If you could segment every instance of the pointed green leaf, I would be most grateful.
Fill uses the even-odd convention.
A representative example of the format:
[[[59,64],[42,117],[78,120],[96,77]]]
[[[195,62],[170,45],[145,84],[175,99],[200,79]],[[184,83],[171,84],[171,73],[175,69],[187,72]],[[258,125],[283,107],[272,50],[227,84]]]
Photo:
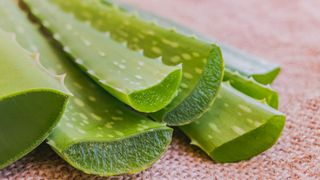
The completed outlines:
[[[251,158],[269,148],[275,143],[282,130],[285,118],[283,114],[276,111],[267,106],[267,104],[272,107],[277,108],[278,104],[278,94],[268,86],[261,85],[257,81],[267,84],[271,83],[278,74],[280,69],[278,66],[268,63],[239,51],[226,45],[221,46],[226,62],[226,66],[224,80],[229,82],[229,86],[224,85],[218,94],[218,98],[208,112],[197,121],[182,128],[191,139],[193,143],[199,146],[207,152],[212,158],[222,162],[232,162]],[[194,34],[193,32],[171,22],[139,11],[144,20],[155,21],[162,26],[167,27],[176,27],[179,32],[185,34]],[[263,112],[256,123],[255,119],[251,122],[250,117],[255,117],[255,115],[245,111],[245,105],[252,106],[255,113],[258,113],[259,109]],[[256,127],[246,128],[247,119],[245,117],[249,118],[248,122],[255,124]],[[218,123],[222,130],[226,130],[221,134],[217,133],[217,127],[214,123]],[[208,41],[208,39],[201,36],[197,36],[204,41]],[[213,138],[216,136],[222,136],[221,140]],[[243,102],[242,110],[237,106]],[[231,87],[233,87],[245,94],[242,94]],[[246,134],[242,136],[238,134],[242,132]],[[262,120],[265,124],[258,125]],[[128,8],[132,11],[136,11],[136,9]],[[253,107],[257,104],[262,107]],[[233,150],[239,148],[239,152]],[[67,4],[63,7],[68,9]],[[80,17],[85,18],[83,13]],[[216,145],[218,147],[212,148]],[[109,6],[113,6],[111,3]]]
[[[113,6],[107,6],[99,1],[89,0],[72,0],[68,1],[60,0],[52,0],[57,4],[61,6],[64,10],[73,14],[78,18],[84,21],[90,22],[92,26],[101,31],[110,33],[112,38],[119,42],[125,42],[130,48],[137,51],[142,50],[145,56],[151,58],[155,58],[162,57],[164,63],[168,65],[176,65],[182,63],[183,69],[183,77],[178,96],[167,107],[160,111],[149,115],[154,119],[167,122],[170,125],[175,126],[187,124],[193,121],[207,111],[209,107],[213,102],[222,80],[223,72],[223,61],[219,47],[202,42],[193,37],[189,37],[178,33],[173,29],[166,29],[155,24],[143,21],[138,17],[133,14],[126,13]]]
[[[50,132],[55,126],[62,114],[69,95],[63,91],[63,81],[62,77],[50,75],[46,70],[41,67],[39,63],[37,54],[33,54],[25,50],[16,42],[14,34],[10,34],[0,29],[0,106],[0,169],[1,169],[19,159],[31,151],[46,139]],[[59,81],[60,78],[62,86]]]
[[[265,86],[261,85],[255,81],[248,79],[241,75],[250,76],[257,74],[261,74],[271,81],[275,78],[267,74],[276,66],[254,61],[246,56],[240,58],[240,62],[234,63],[235,58],[230,58],[230,54],[234,52],[237,58],[241,57],[240,53],[231,50],[228,54],[229,65],[224,78],[234,87],[248,95],[258,99],[258,101],[242,94],[230,87],[229,89],[223,86],[219,93],[220,97],[205,115],[196,122],[202,124],[199,128],[193,127],[195,123],[185,126],[190,128],[185,131],[190,138],[197,141],[200,147],[204,147],[205,151],[209,153],[211,149],[205,149],[206,145],[210,147],[215,143],[220,143],[215,140],[211,141],[205,140],[201,142],[202,136],[216,136],[215,131],[202,129],[202,127],[209,127],[209,123],[218,121],[221,122],[222,129],[226,130],[225,134],[219,134],[218,136],[224,136],[228,137],[228,133],[233,132],[229,127],[234,126],[238,133],[243,130],[245,134],[250,134],[243,142],[239,134],[235,134],[223,140],[223,144],[226,144],[232,148],[227,149],[219,148],[223,150],[221,155],[214,155],[214,159],[227,162],[247,159],[265,150],[275,143],[282,130],[284,120],[284,116],[280,113],[272,109],[261,101],[265,99],[270,106],[277,107],[278,103],[278,98],[277,93]],[[188,49],[201,41],[189,38],[195,40],[182,43],[176,43],[183,41],[179,37],[185,37],[171,30],[167,30],[154,23],[149,23],[141,20],[137,15],[124,12],[115,6],[111,5],[104,7],[97,1],[88,0],[72,1],[53,0],[66,10],[73,13],[79,18],[83,20],[90,21],[93,26],[102,31],[111,32],[113,38],[121,42],[126,41],[132,49],[137,49],[142,48],[147,56],[152,57],[158,56],[153,50],[152,45],[157,43],[158,51],[163,57],[168,60],[167,63],[182,62],[185,68],[189,66],[193,72],[201,72],[201,68],[195,68],[200,61],[195,61],[192,66],[190,62],[198,59],[194,56],[187,56],[195,49],[202,49],[200,48],[194,48],[187,51],[181,49]],[[246,129],[237,128],[239,123],[246,126],[246,117],[257,117],[249,112],[239,110],[238,104],[245,104],[242,108],[248,106],[253,107],[257,104],[263,107],[259,110],[264,113],[252,122],[255,126],[251,126]],[[250,138],[253,131],[260,133],[258,137],[275,136],[271,140],[267,140],[260,144],[260,142]],[[189,113],[189,108],[181,108],[185,111],[178,111],[172,110],[169,114],[173,114],[177,117],[192,117]],[[253,151],[249,149],[245,154],[245,149],[238,153],[231,151],[233,148],[246,146],[245,145],[255,146]],[[264,128],[260,129],[264,124],[274,123],[281,128],[278,128],[265,130]],[[280,118],[271,118],[274,120],[269,121],[268,117],[278,117],[279,114]],[[252,111],[256,112],[260,108],[256,107]],[[239,70],[242,75],[236,73],[234,70]],[[230,142],[235,139],[236,145]],[[239,65],[232,69],[231,65]],[[182,86],[189,85],[182,82]],[[210,91],[205,93],[210,96]],[[153,114],[152,117],[160,118]],[[250,140],[246,145],[246,139]],[[273,111],[268,114],[269,109]],[[196,87],[191,85],[191,89]],[[238,117],[241,113],[242,118]],[[202,55],[206,53],[198,53]],[[261,122],[261,126],[257,125]],[[175,114],[172,112],[179,112]],[[225,154],[222,153],[226,150]]]
[[[172,99],[176,96],[177,90],[180,84],[182,74],[182,70],[181,66],[169,66],[162,63],[162,59],[151,59],[144,56],[127,48],[125,44],[121,44],[116,42],[110,38],[108,33],[102,33],[93,28],[89,25],[74,18],[71,14],[67,14],[51,3],[46,1],[27,1],[31,7],[32,12],[41,20],[43,25],[53,33],[53,37],[64,46],[64,51],[71,55],[79,66],[93,79],[109,92],[123,102],[129,105],[135,109],[142,112],[155,112],[161,109],[170,103]]]
[[[163,124],[154,122],[130,110],[122,103],[107,93],[84,74],[56,48],[49,43],[27,19],[23,15],[11,1],[4,0],[0,0],[0,26],[8,30],[17,32],[17,39],[24,47],[33,51],[39,51],[42,55],[41,62],[52,71],[61,73],[67,72],[66,85],[74,95],[70,100],[63,118],[48,139],[48,144],[64,159],[74,167],[87,173],[106,176],[138,172],[151,166],[165,151],[171,141],[172,129],[167,127]]]

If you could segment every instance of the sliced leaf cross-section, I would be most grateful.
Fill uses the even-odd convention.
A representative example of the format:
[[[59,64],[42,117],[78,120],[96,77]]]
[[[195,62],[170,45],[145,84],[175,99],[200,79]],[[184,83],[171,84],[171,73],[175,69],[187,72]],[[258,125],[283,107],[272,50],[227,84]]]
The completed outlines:
[[[40,66],[37,54],[33,54],[25,50],[16,42],[14,34],[10,34],[0,29],[0,88],[0,169],[10,164],[24,156],[35,148],[46,139],[59,120],[62,115],[69,96],[63,89],[63,81],[62,76],[53,76]]]

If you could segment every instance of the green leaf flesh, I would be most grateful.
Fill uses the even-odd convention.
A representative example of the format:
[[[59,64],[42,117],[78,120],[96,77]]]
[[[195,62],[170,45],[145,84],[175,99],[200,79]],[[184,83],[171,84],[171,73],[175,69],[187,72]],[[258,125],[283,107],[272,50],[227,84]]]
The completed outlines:
[[[159,111],[169,104],[176,95],[182,76],[182,68],[180,65],[170,66],[163,64],[161,59],[153,59],[143,56],[143,54],[130,50],[126,46],[111,39],[108,33],[103,33],[98,31],[87,24],[76,19],[70,14],[63,11],[48,1],[28,1],[32,11],[41,21],[43,25],[52,32],[53,38],[59,42],[64,46],[64,50],[73,57],[74,61],[93,79],[105,89],[120,100],[138,111],[149,113]]]
[[[19,159],[34,149],[46,139],[51,131],[56,125],[63,113],[64,109],[69,97],[68,93],[65,93],[57,78],[48,73],[39,65],[35,56],[21,47],[16,41],[13,34],[9,34],[0,28],[0,75],[0,138],[0,170]]]
[[[115,7],[106,5],[100,1],[83,0],[79,1],[72,0],[70,1],[54,0],[50,2],[54,2],[66,11],[71,13],[80,20],[90,22],[91,26],[102,32],[110,33],[111,37],[118,42],[125,42],[129,48],[138,51],[143,51],[144,56],[151,58],[162,58],[164,63],[171,66],[176,65],[181,63],[183,68],[183,76],[178,95],[171,103],[162,110],[149,114],[153,119],[166,122],[168,125],[175,126],[184,125],[192,122],[206,112],[214,100],[221,83],[223,75],[224,64],[219,46],[207,44],[192,37],[185,36],[174,31],[175,30],[166,29],[155,24],[149,23],[142,20],[136,16],[125,12]]]
[[[277,111],[269,106],[250,97],[238,91],[228,84],[223,83],[218,95],[218,97],[209,111],[196,121],[188,125],[179,128],[191,139],[191,143],[199,147],[203,150],[214,160],[218,162],[235,162],[249,159],[265,151],[276,143],[283,129],[285,122],[285,115]]]
[[[67,88],[74,94],[67,106],[64,114],[60,122],[48,138],[48,143],[55,151],[61,157],[74,167],[86,173],[103,176],[107,176],[138,172],[149,167],[162,156],[170,144],[172,136],[172,129],[165,126],[165,124],[154,122],[135,112],[130,109],[111,95],[107,93],[84,73],[58,48],[54,44],[54,42],[49,40],[42,36],[38,28],[29,21],[12,1],[0,0],[0,13],[3,18],[0,19],[0,27],[4,28],[9,31],[13,31],[17,33],[17,40],[22,46],[31,51],[40,52],[41,56],[41,63],[51,71],[58,73],[68,73],[65,81]]]

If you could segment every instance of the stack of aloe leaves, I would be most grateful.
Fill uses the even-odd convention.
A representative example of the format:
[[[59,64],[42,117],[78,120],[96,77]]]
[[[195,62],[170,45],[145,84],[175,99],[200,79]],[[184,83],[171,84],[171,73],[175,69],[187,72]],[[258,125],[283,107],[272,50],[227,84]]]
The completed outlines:
[[[120,7],[105,0],[25,0],[20,4],[25,8],[20,8],[15,1],[0,0],[0,65],[0,170],[27,154],[45,140],[59,156],[74,167],[88,174],[107,176],[139,172],[149,167],[165,153],[172,139],[173,128],[179,129],[189,137],[192,144],[198,146],[216,162],[236,162],[249,159],[265,151],[277,142],[285,123],[285,115],[278,111],[278,94],[269,86],[279,73],[279,67],[250,57],[224,45],[220,47],[203,38],[197,38],[181,27],[143,12],[137,13],[127,6]]]

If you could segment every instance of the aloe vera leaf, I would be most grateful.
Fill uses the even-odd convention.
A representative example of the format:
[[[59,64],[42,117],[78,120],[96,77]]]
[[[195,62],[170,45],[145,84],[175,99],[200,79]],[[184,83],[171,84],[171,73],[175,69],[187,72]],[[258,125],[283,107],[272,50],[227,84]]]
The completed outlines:
[[[248,127],[246,130],[248,135],[246,137],[250,143],[246,142],[246,139],[242,140],[239,134],[231,143],[231,139],[225,139],[225,145],[215,151],[214,159],[224,162],[238,161],[239,160],[247,159],[269,148],[272,144],[276,142],[277,138],[281,133],[284,121],[284,116],[280,115],[281,118],[274,123],[282,128],[273,130],[257,127],[251,131]],[[267,121],[269,117],[267,115],[269,110],[274,111],[275,114],[270,113],[270,116],[275,117],[280,113],[272,109],[262,102],[253,99],[235,90],[229,91],[223,86],[220,93],[221,100],[217,102],[223,101],[223,106],[219,103],[214,103],[213,107],[210,108],[209,115],[204,114],[205,118],[200,118],[197,123],[201,122],[205,127],[209,127],[207,122],[215,122],[216,118],[217,117],[221,117],[220,121],[229,122],[226,126],[231,125],[235,125],[239,122],[244,125],[246,125],[245,119],[239,119],[229,114],[232,113],[240,113],[244,116],[253,117],[249,112],[240,112],[234,111],[238,105],[238,103],[242,103],[247,104],[248,99],[253,102],[248,103],[249,105],[258,104],[263,107],[260,111],[265,111],[265,114],[261,114],[259,121],[267,125],[273,124],[274,120],[278,120],[277,118],[271,118],[272,121]],[[54,0],[66,10],[75,13],[80,18],[84,20],[90,20],[94,26],[102,31],[113,31],[112,28],[117,28],[122,27],[120,22],[123,22],[131,18],[135,19],[135,17],[125,17],[121,16],[117,19],[121,19],[124,21],[118,20],[118,24],[114,23],[117,13],[121,13],[111,8],[109,15],[109,19],[107,15],[102,16],[101,14],[104,14],[109,11],[107,9],[99,10],[100,5],[92,3],[94,1],[80,1],[86,3],[81,3],[72,1],[64,2],[58,0]],[[229,80],[230,84],[240,90],[242,90],[247,94],[259,99],[265,99],[271,106],[276,107],[278,101],[277,94],[269,88],[254,81],[246,78],[230,70],[225,76],[225,80]],[[185,131],[186,133],[192,139],[204,139],[201,137],[209,135],[214,136],[216,132],[206,131],[201,131],[201,128],[197,129],[198,128],[193,129],[194,122],[186,126],[191,128]],[[246,154],[244,152],[234,153],[231,151],[233,148],[244,147],[248,145],[253,145],[256,149]],[[265,137],[269,134],[276,136],[273,139],[264,141],[265,144],[259,144],[260,142],[250,138],[255,136],[256,133],[260,137]],[[123,41],[123,37],[121,36],[121,32],[119,32],[114,29],[114,38]],[[132,26],[122,29],[127,33],[129,33],[125,30],[139,29],[139,27],[133,27],[134,23],[127,23]],[[203,147],[210,146],[216,142],[209,142],[204,140]],[[239,102],[229,101],[229,97],[231,100],[234,96]],[[224,106],[225,102],[230,104],[230,108]],[[135,33],[131,33],[128,37],[135,37]],[[162,51],[166,53],[166,49],[160,46]],[[146,54],[147,52],[148,47],[143,48]],[[256,126],[259,123],[252,120],[252,121]],[[215,153],[222,149],[222,153]],[[221,97],[225,94],[228,98]],[[220,110],[224,113],[220,116]],[[214,116],[208,116],[214,112]],[[223,150],[226,150],[226,154],[223,154]],[[112,25],[106,26],[109,22]],[[254,91],[259,91],[255,95]],[[219,134],[219,136],[224,136],[224,134]],[[227,148],[223,148],[226,146],[231,146]],[[214,109],[217,107],[221,107],[218,109]],[[253,136],[250,135],[256,132]],[[120,35],[116,36],[118,32]],[[222,156],[227,155],[226,158]]]
[[[196,121],[188,125],[180,127],[183,132],[191,139],[191,143],[199,147],[203,150],[214,160],[220,162],[235,162],[249,159],[268,149],[277,142],[285,123],[285,115],[279,112],[267,105],[239,92],[229,85],[224,82],[218,96],[218,97],[209,111]]]
[[[68,93],[64,92],[62,75],[54,77],[47,73],[40,65],[38,61],[38,55],[30,53],[21,47],[16,41],[14,35],[6,32],[0,29],[0,70],[1,74],[0,81],[0,153],[0,169],[1,169],[19,159],[31,151],[46,139],[50,132],[55,126],[63,112],[69,96]],[[58,80],[61,80],[62,86]]]
[[[0,26],[8,30],[17,32],[17,40],[26,48],[32,51],[40,51],[43,65],[52,71],[59,72],[66,72],[68,75],[65,81],[66,85],[74,95],[68,104],[66,111],[59,124],[51,134],[48,139],[48,144],[64,159],[74,167],[87,173],[107,176],[138,172],[151,166],[166,150],[171,141],[172,133],[172,129],[167,127],[161,123],[154,122],[130,110],[122,103],[112,96],[108,94],[83,73],[56,48],[39,33],[37,28],[31,24],[19,9],[12,1],[0,0]]]
[[[258,83],[252,78],[246,78],[238,73],[231,74],[225,74],[224,79],[226,81],[222,87],[214,104],[206,114],[197,121],[186,126],[182,126],[181,130],[191,139],[191,143],[201,148],[213,159],[219,162],[234,162],[249,159],[270,148],[276,142],[282,131],[285,121],[285,115],[271,108],[278,108],[278,94],[271,87],[262,85]]]
[[[77,0],[66,1],[54,0],[53,2],[59,5],[66,11],[71,12],[81,20],[90,22],[92,26],[101,31],[110,33],[112,38],[119,42],[126,42],[129,48],[136,50],[142,50],[145,56],[152,58],[162,57],[164,63],[168,65],[174,65],[182,63],[183,69],[183,77],[178,96],[174,99],[172,103],[162,110],[158,112],[150,114],[153,119],[166,122],[168,125],[175,126],[187,124],[193,121],[205,113],[213,102],[222,80],[224,66],[223,61],[219,47],[205,43],[194,38],[185,36],[175,32],[174,30],[168,30],[153,24],[148,23],[141,21],[138,17],[129,15],[118,9],[111,7],[105,5],[99,1],[86,0],[76,1]]]
[[[211,42],[217,42],[221,48],[225,62],[225,74],[232,73],[235,71],[246,77],[252,77],[258,82],[264,84],[270,84],[273,82],[280,72],[280,67],[276,64],[271,63],[263,59],[256,57],[251,54],[246,53],[236,48],[226,44],[217,41],[201,34],[170,20],[157,16],[150,12],[144,11],[136,7],[126,4],[125,2],[109,0],[101,0],[105,3],[110,6],[120,6],[123,11],[134,12],[139,12],[139,14],[143,19],[147,21],[156,22],[162,26],[170,28],[174,27],[178,32],[188,35],[195,35],[200,39],[204,41]]]
[[[182,68],[180,65],[174,66],[169,66],[162,63],[161,59],[151,59],[144,56],[140,53],[130,50],[125,46],[113,40],[105,33],[100,32],[88,25],[75,19],[72,15],[64,12],[47,1],[28,1],[35,15],[42,21],[43,25],[53,33],[53,37],[64,46],[64,50],[72,56],[77,64],[93,79],[109,92],[123,102],[135,109],[141,112],[155,112],[163,108],[171,102],[176,95],[182,76]],[[58,21],[55,19],[61,19]]]
[[[258,58],[240,51],[230,46],[220,43],[219,44],[222,50],[226,65],[224,76],[224,81],[229,81],[232,86],[238,90],[258,100],[265,101],[272,107],[278,108],[278,93],[272,89],[269,85],[266,86],[259,83],[270,84],[276,78],[280,71],[280,66],[270,63]],[[140,10],[135,7],[131,7],[118,1],[111,1],[114,2],[108,5],[113,7],[113,4],[119,4],[122,9],[126,11],[138,11],[140,16],[145,20],[150,21],[156,21],[162,26],[171,28],[174,27],[180,32],[187,35],[195,35],[201,40],[211,42],[216,41],[197,33],[192,31],[188,29],[169,20],[156,16],[151,13],[145,12]]]
[[[268,103],[270,107],[278,108],[278,94],[268,86],[261,85],[252,78],[246,78],[253,76],[256,80],[267,84],[272,82],[279,72],[280,68],[278,66],[264,62],[236,50],[226,45],[222,45],[222,51],[228,56],[224,56],[227,65],[225,73],[224,80],[229,82],[229,86],[224,85],[218,94],[218,98],[207,114],[206,114],[197,121],[181,128],[193,140],[193,144],[197,144],[214,159],[221,162],[231,162],[248,159],[264,151],[272,146],[276,142],[282,131],[285,117],[282,113],[278,112],[267,106]],[[247,104],[254,107],[253,111],[257,114],[255,115],[245,111],[245,106],[241,106],[244,110],[236,111],[240,108],[239,103]],[[226,131],[220,134],[215,132],[217,127],[216,122],[221,125],[221,129],[226,129]],[[240,132],[245,129],[244,135],[232,135],[234,130]],[[253,123],[256,127],[247,127],[246,123]],[[253,99],[237,91],[238,90],[254,98]],[[258,122],[250,119],[251,118],[257,117]],[[248,119],[236,117],[240,115],[244,117],[248,117]],[[209,139],[215,137],[223,137],[220,139]],[[199,37],[204,41],[208,38]],[[170,24],[165,27],[171,27],[174,25]],[[260,108],[255,107],[255,104],[259,105]],[[259,114],[259,110],[265,113]],[[259,122],[264,123],[258,126]],[[194,34],[189,32],[184,34]],[[237,65],[231,69],[232,65]],[[151,17],[151,20],[156,18]],[[261,115],[258,118],[256,115]],[[229,129],[234,126],[234,129]],[[241,74],[237,73],[238,70]],[[160,20],[160,24],[163,25]],[[233,151],[238,149],[239,151]]]
[[[182,131],[191,139],[191,143],[201,148],[213,159],[219,162],[235,162],[251,158],[270,148],[276,142],[280,135],[284,126],[285,120],[285,115],[273,109],[278,107],[278,93],[269,87],[256,82],[253,78],[248,78],[244,77],[235,71],[234,73],[225,74],[224,79],[226,81],[223,85],[214,104],[210,109],[208,113],[195,122],[186,126],[181,127]]]
[[[229,81],[232,86],[238,90],[258,100],[265,101],[273,108],[278,108],[278,93],[274,90],[268,85],[266,86],[261,84],[270,84],[276,78],[280,71],[280,67],[278,65],[267,62],[266,61],[240,51],[228,45],[219,42],[224,58],[226,66],[224,76],[224,81]],[[151,21],[155,21],[162,26],[170,28],[174,27],[180,32],[187,35],[196,35],[200,39],[204,41],[213,42],[217,41],[202,35],[178,24],[166,19],[160,17],[148,12],[141,10],[121,2],[122,1],[111,1],[113,3],[107,3],[110,1],[107,0],[101,0],[109,5],[109,6],[118,5],[125,11],[129,11],[130,12],[135,11],[139,12],[139,14],[144,20]]]
[[[264,102],[270,106],[276,109],[278,108],[279,98],[278,93],[268,85],[264,85],[259,83],[254,79],[252,77],[250,78],[243,77],[242,75],[237,72],[229,72],[224,75],[224,81],[225,81],[229,82],[232,87],[233,87],[237,90],[253,98],[262,102]]]

